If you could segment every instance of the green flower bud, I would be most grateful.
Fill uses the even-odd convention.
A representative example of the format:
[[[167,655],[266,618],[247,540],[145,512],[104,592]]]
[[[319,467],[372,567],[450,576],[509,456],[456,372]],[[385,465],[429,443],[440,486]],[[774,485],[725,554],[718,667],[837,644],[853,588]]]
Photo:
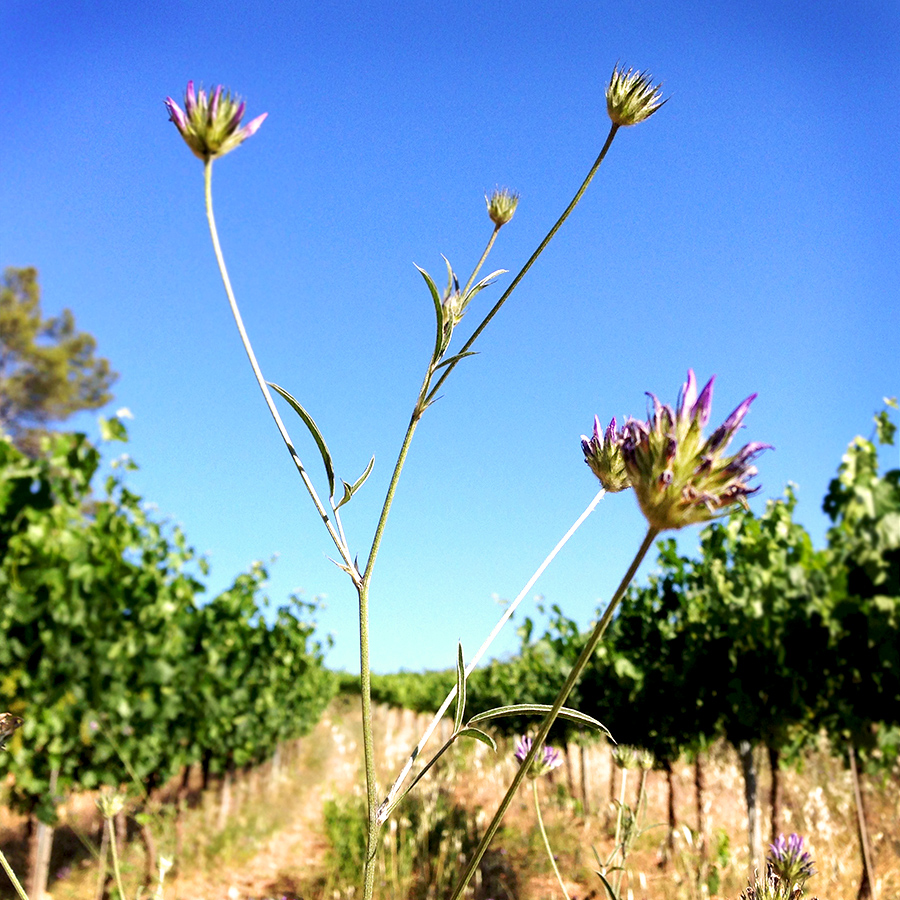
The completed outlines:
[[[509,222],[512,218],[516,210],[519,198],[519,194],[504,188],[494,190],[489,196],[485,194],[485,199],[489,216],[498,229]]]

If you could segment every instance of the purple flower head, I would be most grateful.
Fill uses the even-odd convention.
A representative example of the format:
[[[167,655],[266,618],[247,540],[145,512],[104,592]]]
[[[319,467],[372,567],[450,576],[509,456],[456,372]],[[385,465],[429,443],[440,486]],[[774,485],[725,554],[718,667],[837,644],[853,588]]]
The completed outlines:
[[[749,480],[758,473],[752,462],[769,445],[758,442],[749,443],[735,455],[729,456],[724,452],[740,426],[756,394],[743,401],[707,440],[702,433],[710,417],[714,378],[710,379],[699,393],[693,370],[689,370],[675,408],[662,403],[651,393],[647,422],[629,419],[620,431],[619,440],[625,470],[644,514],[650,524],[660,530],[680,528],[686,525],[705,522],[722,514],[729,506],[738,503],[746,507],[746,498],[759,488],[749,486]]]
[[[209,95],[202,89],[195,93],[193,81],[188,81],[184,99],[184,110],[169,96],[165,102],[170,118],[194,154],[205,162],[223,156],[238,146],[249,137],[256,133],[267,114],[262,114],[241,128],[241,123],[246,104],[238,98],[225,91],[221,85],[216,86]]]
[[[602,434],[599,420],[595,415],[593,434],[591,438],[583,435],[581,440],[585,461],[599,480],[604,489],[609,492],[619,492],[631,486],[622,453],[622,442],[625,430],[617,431],[616,417],[612,418],[606,429]]]
[[[548,773],[562,765],[562,758],[559,750],[544,745],[533,761],[528,777],[535,778]],[[520,763],[524,761],[531,749],[533,744],[532,738],[528,736],[522,736],[516,739],[514,756]]]
[[[803,849],[803,840],[797,833],[793,833],[787,838],[781,833],[774,843],[770,844],[767,859],[768,868],[781,882],[793,888],[797,887],[802,890],[803,886],[808,878],[815,874],[812,856]]]

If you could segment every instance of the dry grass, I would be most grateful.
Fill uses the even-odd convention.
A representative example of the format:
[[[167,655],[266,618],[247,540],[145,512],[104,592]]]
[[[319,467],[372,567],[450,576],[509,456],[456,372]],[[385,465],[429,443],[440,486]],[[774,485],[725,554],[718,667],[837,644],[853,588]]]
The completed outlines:
[[[225,829],[216,827],[217,796],[200,797],[185,819],[185,838],[177,876],[166,881],[165,900],[239,900],[268,897],[321,897],[327,848],[321,829],[323,800],[359,789],[360,729],[356,709],[337,703],[301,746],[276,783],[264,775],[237,789],[240,800]],[[715,748],[706,761],[702,836],[698,834],[693,767],[682,762],[673,770],[678,824],[671,853],[665,853],[667,828],[652,828],[638,839],[628,861],[622,897],[637,900],[736,899],[745,885],[748,869],[743,783],[735,754],[723,745]],[[822,749],[807,756],[802,772],[783,771],[783,830],[800,832],[810,844],[818,872],[808,887],[821,900],[851,900],[856,897],[861,868],[849,775]],[[569,748],[569,764],[541,782],[545,821],[570,898],[606,898],[595,870],[594,850],[604,859],[613,849],[614,812],[610,800],[611,756],[602,744],[586,750],[587,815],[581,795],[582,775],[578,748]],[[515,878],[486,876],[485,884],[495,884],[491,900],[560,900],[558,888],[540,844],[529,790],[516,798],[492,851],[490,867]],[[436,766],[434,776],[452,792],[453,800],[483,824],[504,791],[513,770],[512,754],[502,748],[496,757],[482,744],[469,742]],[[96,844],[98,822],[89,797],[67,803],[53,858],[50,891],[54,900],[95,900],[98,866],[83,842]],[[882,786],[867,782],[867,800],[880,900],[900,900],[900,781],[896,774]],[[383,753],[379,776],[387,783],[424,727],[425,718],[381,708],[376,721]],[[649,772],[644,826],[666,822],[667,786],[663,772]],[[0,822],[0,838],[21,872],[23,831],[21,821],[7,815]],[[142,863],[142,848],[133,840],[125,851],[126,888],[130,898],[136,895]],[[770,775],[761,764],[760,787],[764,840],[769,838],[765,807]],[[171,854],[175,835],[171,823],[162,825],[160,851]],[[626,801],[633,805],[639,776],[633,771],[627,775]],[[621,790],[621,771],[615,770],[615,795]],[[505,895],[503,885],[515,883],[515,896]]]

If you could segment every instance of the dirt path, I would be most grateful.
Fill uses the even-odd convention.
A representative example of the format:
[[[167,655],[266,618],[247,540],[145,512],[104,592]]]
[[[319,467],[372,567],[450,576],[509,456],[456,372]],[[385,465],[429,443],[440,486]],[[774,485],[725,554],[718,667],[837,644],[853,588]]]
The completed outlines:
[[[284,790],[295,793],[296,802],[292,804],[286,824],[260,843],[249,855],[242,854],[231,862],[219,860],[213,869],[186,872],[166,884],[165,895],[172,900],[250,900],[299,896],[302,884],[307,884],[323,872],[327,845],[321,831],[324,803],[327,798],[348,793],[361,784],[361,728],[356,709],[332,709],[323,717],[312,733],[302,741],[302,751],[294,766],[295,771],[284,774]],[[415,716],[379,709],[376,714],[376,729],[391,734],[385,763],[394,770],[422,728]],[[303,780],[296,778],[297,772],[303,772]]]

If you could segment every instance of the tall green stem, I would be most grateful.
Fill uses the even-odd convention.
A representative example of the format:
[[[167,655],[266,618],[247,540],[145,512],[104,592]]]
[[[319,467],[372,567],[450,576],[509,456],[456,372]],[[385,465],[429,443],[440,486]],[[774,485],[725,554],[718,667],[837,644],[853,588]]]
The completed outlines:
[[[543,821],[540,806],[537,784],[537,778],[532,779],[533,795],[538,826],[542,837],[547,854],[561,890],[563,900],[569,900],[568,893],[562,879],[552,851]]]
[[[466,868],[450,900],[458,900],[474,874],[490,843],[496,833],[516,791],[529,770],[539,750],[545,742],[550,730],[573,688],[589,662],[626,590],[646,554],[659,534],[659,530],[651,526],[626,573],[569,674],[551,709],[543,721],[529,752],[521,764],[487,829]]]
[[[579,202],[603,161],[618,130],[619,125],[613,124],[599,155],[572,200],[557,221],[496,303],[462,348],[456,355],[460,356],[467,352],[512,293],[525,275],[544,250]],[[431,402],[443,383],[459,360],[449,364],[428,394],[427,402]]]
[[[21,900],[28,900],[28,897],[25,891],[14,872],[5,855],[0,850],[0,864],[8,876]]]
[[[267,383],[262,373],[241,316],[227,270],[220,244],[213,211],[211,182],[212,174],[212,159],[206,161],[204,168],[205,194],[206,213],[214,250],[220,273],[229,303],[242,343],[251,365],[252,370],[282,439],[309,493],[320,516],[354,580],[358,585],[358,574],[348,547],[336,530],[305,469],[276,407]]]

